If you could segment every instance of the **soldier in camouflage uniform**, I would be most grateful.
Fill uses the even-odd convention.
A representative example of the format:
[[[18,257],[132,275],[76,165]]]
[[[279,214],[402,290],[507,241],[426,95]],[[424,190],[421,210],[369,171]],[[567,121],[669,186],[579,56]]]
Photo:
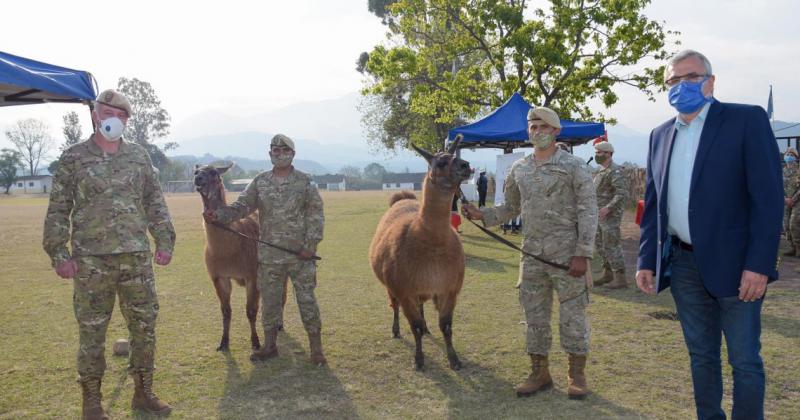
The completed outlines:
[[[626,288],[628,285],[626,280],[624,260],[622,251],[620,227],[624,210],[624,205],[627,192],[627,187],[622,168],[613,161],[613,147],[609,142],[605,141],[595,145],[595,160],[599,166],[593,178],[597,199],[599,221],[596,241],[597,249],[603,265],[603,276],[596,281],[595,285],[605,285],[610,289]]]
[[[258,256],[260,263],[258,271],[258,286],[262,299],[262,318],[265,335],[265,345],[251,354],[252,361],[262,361],[278,355],[277,342],[278,327],[282,324],[282,301],[286,276],[291,279],[294,289],[302,321],[309,337],[311,360],[314,364],[322,365],[326,363],[321,344],[321,323],[319,310],[314,293],[316,285],[316,266],[313,260],[318,244],[322,239],[324,223],[323,204],[316,186],[311,184],[311,178],[291,165],[295,152],[294,142],[287,136],[279,134],[271,138],[270,157],[273,164],[273,170],[261,173],[249,184],[235,203],[215,210],[207,210],[204,215],[208,221],[215,221],[227,224],[245,217],[258,209],[260,228],[260,240],[286,248],[299,251],[299,256],[259,243]]]
[[[522,214],[523,250],[548,261],[570,266],[568,272],[552,267],[526,255],[521,256],[519,280],[519,298],[527,320],[526,346],[532,362],[532,374],[515,388],[518,396],[527,396],[553,386],[548,367],[548,355],[552,342],[550,322],[554,288],[557,292],[560,303],[559,326],[562,347],[569,353],[568,395],[572,399],[581,399],[589,393],[584,371],[589,343],[589,326],[585,311],[589,301],[585,275],[588,260],[592,255],[597,224],[597,207],[594,187],[587,165],[576,157],[556,147],[554,140],[560,131],[560,121],[555,111],[539,106],[528,113],[528,131],[535,148],[534,154],[515,162],[509,171],[504,191],[506,201],[504,205],[480,210],[471,205],[463,206],[466,216],[472,219],[482,219],[486,226],[493,226]]]
[[[134,377],[135,389],[132,406],[159,415],[169,414],[171,408],[152,393],[155,346],[155,323],[159,307],[151,262],[150,244],[146,232],[150,232],[156,243],[155,262],[163,266],[170,262],[175,240],[175,232],[151,161],[144,147],[122,140],[122,132],[131,112],[131,107],[124,95],[108,89],[98,96],[92,116],[97,129],[89,139],[64,151],[54,176],[49,205],[44,225],[43,245],[58,275],[63,278],[72,278],[74,283],[73,306],[79,329],[79,347],[77,358],[79,381],[83,390],[83,417],[89,419],[107,419],[101,403],[101,382],[106,365],[104,356],[106,332],[114,305],[115,295],[119,297],[120,309],[127,323],[131,341],[129,372]],[[71,238],[71,250],[66,246]]]
[[[790,249],[782,255],[789,256],[800,256],[798,252],[800,248],[800,211],[796,211],[794,207],[800,198],[800,171],[798,171],[798,155],[794,148],[788,148],[784,155],[783,180],[785,195],[785,203],[784,228],[785,235],[790,247]]]

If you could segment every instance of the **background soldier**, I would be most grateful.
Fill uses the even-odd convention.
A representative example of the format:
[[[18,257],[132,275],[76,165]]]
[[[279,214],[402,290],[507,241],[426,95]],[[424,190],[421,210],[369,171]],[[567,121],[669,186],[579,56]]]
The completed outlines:
[[[278,328],[282,323],[282,301],[287,275],[292,281],[302,321],[309,337],[311,361],[319,366],[326,363],[321,344],[321,323],[319,310],[314,294],[316,283],[316,266],[313,260],[318,243],[322,240],[324,222],[322,201],[317,189],[311,182],[311,178],[291,165],[295,152],[295,144],[289,137],[279,134],[272,138],[269,153],[274,169],[259,174],[247,187],[235,203],[215,210],[209,209],[204,215],[209,222],[215,221],[226,224],[245,217],[255,211],[259,210],[260,240],[290,249],[297,249],[300,255],[295,255],[261,244],[258,250],[259,257],[258,284],[262,299],[262,320],[265,333],[265,345],[251,354],[251,361],[261,361],[278,356],[277,341]]]
[[[74,279],[74,312],[78,322],[80,347],[77,356],[79,380],[83,390],[83,417],[89,419],[107,419],[101,404],[101,382],[106,365],[104,355],[105,336],[114,305],[115,295],[119,295],[120,309],[127,322],[131,341],[129,369],[136,385],[131,407],[159,415],[169,414],[171,407],[156,397],[152,391],[155,345],[155,324],[158,306],[147,231],[154,237],[156,245],[155,262],[163,266],[170,262],[175,240],[175,232],[152,163],[145,149],[122,139],[124,127],[131,113],[131,105],[123,95],[113,90],[106,90],[97,97],[92,117],[97,129],[88,140],[71,147],[62,154],[53,181],[49,205],[44,225],[43,244],[59,277]],[[71,237],[71,253],[66,245]]]
[[[548,367],[548,355],[552,342],[550,322],[554,287],[557,291],[560,302],[559,327],[562,347],[569,353],[568,395],[572,399],[582,399],[589,393],[584,371],[589,341],[589,327],[586,315],[588,300],[587,284],[582,278],[587,270],[587,261],[592,255],[597,222],[597,205],[591,177],[586,164],[578,158],[556,147],[555,140],[560,131],[560,121],[555,111],[539,106],[528,113],[528,132],[535,149],[534,154],[514,163],[506,180],[505,190],[506,204],[481,210],[467,203],[463,207],[468,218],[482,220],[486,226],[493,226],[522,214],[523,250],[551,262],[569,265],[569,272],[552,267],[523,254],[521,258],[519,280],[519,293],[527,324],[526,342],[532,365],[532,373],[524,382],[516,386],[517,396],[528,396],[553,386]]]
[[[480,172],[479,177],[477,181],[477,189],[479,197],[479,207],[486,207],[486,199],[488,188],[488,179],[486,175],[486,170],[482,169]]]
[[[598,170],[594,175],[594,184],[596,192],[599,220],[596,241],[598,253],[603,264],[603,276],[594,283],[597,285],[604,285],[611,289],[625,288],[628,286],[625,275],[625,267],[622,251],[620,227],[624,210],[627,187],[622,168],[613,162],[613,156],[614,148],[609,142],[605,141],[595,145],[595,160],[599,166]]]
[[[789,256],[799,256],[798,251],[800,244],[800,211],[795,211],[794,207],[800,197],[800,171],[798,171],[798,155],[794,148],[788,148],[784,155],[783,179],[785,203],[784,223],[783,223],[785,235],[790,248],[782,255]]]

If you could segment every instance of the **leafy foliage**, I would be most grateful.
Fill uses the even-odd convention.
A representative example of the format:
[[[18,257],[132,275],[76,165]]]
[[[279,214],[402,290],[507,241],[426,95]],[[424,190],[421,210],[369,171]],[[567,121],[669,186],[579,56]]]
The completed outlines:
[[[362,104],[362,121],[370,141],[390,149],[407,146],[411,141],[437,150],[448,129],[498,107],[514,92],[519,92],[531,103],[552,108],[564,118],[616,122],[613,118],[590,108],[587,101],[598,98],[607,108],[619,100],[615,89],[621,85],[633,86],[652,99],[655,92],[661,89],[663,66],[649,67],[645,64],[666,59],[668,38],[678,33],[666,30],[661,23],[649,19],[641,13],[651,0],[550,0],[547,8],[530,8],[525,0],[399,0],[369,3],[369,8],[387,25],[389,42],[359,56],[356,69],[366,76],[367,84],[361,93],[367,98]]]
[[[22,156],[18,151],[5,148],[0,151],[0,186],[5,187],[5,194],[9,194],[10,187],[17,181],[17,168],[23,165]]]

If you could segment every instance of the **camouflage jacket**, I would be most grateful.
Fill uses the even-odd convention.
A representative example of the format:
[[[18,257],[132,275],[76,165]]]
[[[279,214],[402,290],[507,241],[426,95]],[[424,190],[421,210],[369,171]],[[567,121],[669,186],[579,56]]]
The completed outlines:
[[[91,137],[87,140],[68,148],[59,159],[58,169],[54,175],[49,204],[44,224],[43,245],[54,267],[72,256],[103,255],[136,252],[150,252],[150,246],[147,231],[154,237],[157,249],[172,252],[175,241],[175,233],[160,186],[149,156],[144,148],[136,144],[121,140],[118,152],[113,154],[105,154]],[[71,238],[71,254],[66,246]]]
[[[793,198],[796,203],[797,201],[800,189],[800,180],[798,177],[800,174],[797,163],[791,163],[789,164],[784,164],[783,171],[783,181],[785,197],[789,198],[789,197]]]
[[[311,184],[311,178],[302,172],[295,169],[285,178],[274,177],[272,171],[263,172],[256,176],[234,203],[216,210],[217,221],[226,224],[245,217],[257,210],[259,211],[260,240],[291,249],[305,248],[314,251],[323,237],[324,218],[323,211],[323,203],[316,186]],[[259,258],[261,262],[274,264],[298,262],[297,256],[259,243]]]
[[[593,178],[597,201],[598,208],[608,207],[613,215],[621,215],[624,209],[625,201],[627,194],[627,184],[624,176],[622,167],[612,162],[607,168],[600,166]]]
[[[548,161],[536,163],[531,155],[514,163],[509,171],[504,190],[506,204],[482,210],[485,226],[497,225],[520,215],[522,216],[523,249],[528,252],[554,262],[567,263],[572,256],[592,257],[594,242],[598,222],[596,196],[590,173],[585,163],[578,158],[559,149]]]

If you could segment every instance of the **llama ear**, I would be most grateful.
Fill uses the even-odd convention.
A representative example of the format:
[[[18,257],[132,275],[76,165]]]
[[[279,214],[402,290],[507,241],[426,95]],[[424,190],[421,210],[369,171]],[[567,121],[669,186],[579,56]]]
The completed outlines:
[[[424,158],[429,164],[431,163],[434,156],[433,154],[423,149],[418,147],[414,144],[412,143],[411,145],[414,150]]]
[[[448,155],[449,154],[453,154],[456,150],[463,138],[463,134],[458,134],[455,138],[455,139],[449,146],[447,150]]]
[[[221,166],[215,167],[215,168],[220,175],[226,172],[235,165],[234,164],[232,161],[231,163],[226,166]]]

